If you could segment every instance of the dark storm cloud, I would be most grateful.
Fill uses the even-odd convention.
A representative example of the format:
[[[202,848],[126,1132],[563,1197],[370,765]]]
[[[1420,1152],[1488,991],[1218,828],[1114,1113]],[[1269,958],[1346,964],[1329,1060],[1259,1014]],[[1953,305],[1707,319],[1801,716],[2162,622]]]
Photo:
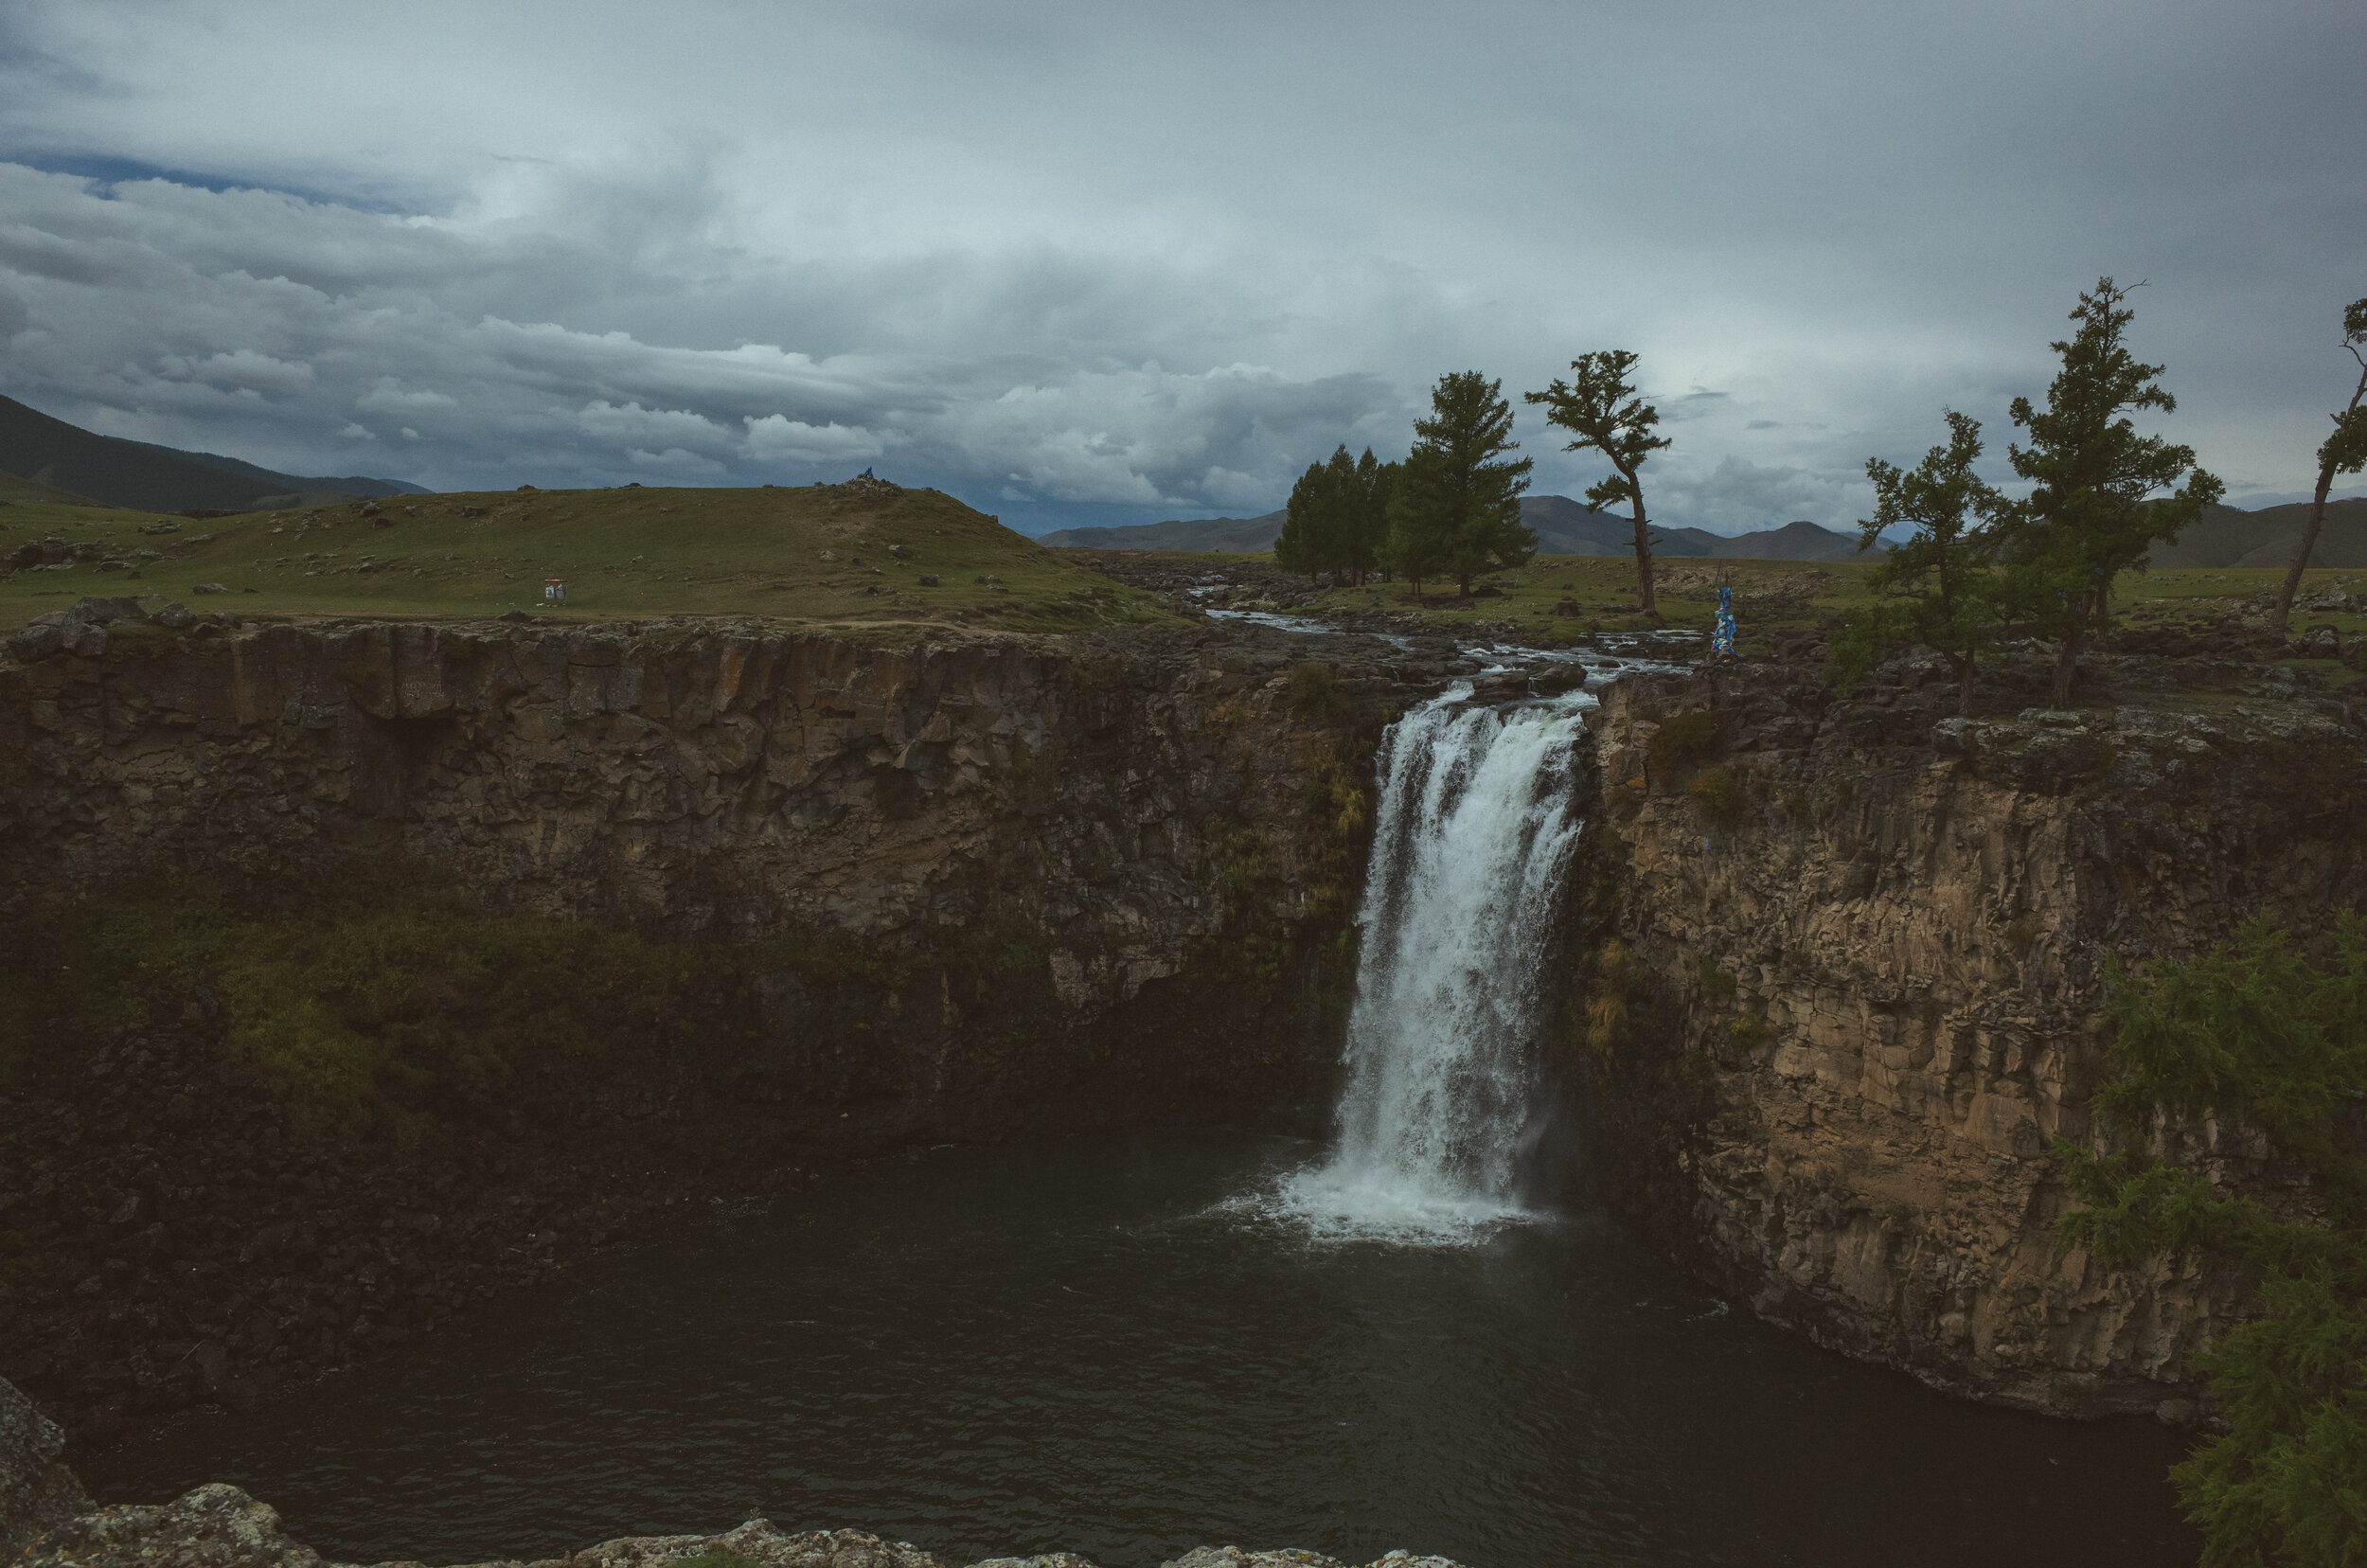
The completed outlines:
[[[1665,518],[1735,529],[1799,515],[1843,526],[1863,508],[1866,456],[1911,461],[1939,436],[1943,404],[1982,417],[2001,456],[2007,398],[2042,389],[2073,294],[2103,272],[2147,279],[2136,334],[2182,401],[2165,428],[2253,494],[2298,490],[2344,365],[2331,345],[2340,304],[2358,294],[2367,182],[2347,76],[2367,36],[2355,5],[2008,5],[1923,12],[1863,6],[1486,7],[1452,29],[1412,9],[1202,8],[1126,17],[1090,7],[457,6],[428,0],[400,15],[274,4],[18,6],[0,26],[0,389],[91,426],[311,471],[373,471],[435,484],[798,480],[876,464],[1027,522],[1272,508],[1298,470],[1338,442],[1398,453],[1431,379],[1465,366],[1539,387],[1583,348],[1634,347],[1677,445],[1654,460]],[[1575,492],[1599,472],[1524,409],[1520,429],[1544,489]]]

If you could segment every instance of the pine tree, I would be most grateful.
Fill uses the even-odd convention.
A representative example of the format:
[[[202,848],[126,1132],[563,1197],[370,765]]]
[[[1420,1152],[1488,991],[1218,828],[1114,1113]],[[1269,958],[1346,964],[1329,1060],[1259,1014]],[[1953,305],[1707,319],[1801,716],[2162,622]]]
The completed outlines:
[[[1277,566],[1288,572],[1308,574],[1311,578],[1324,569],[1322,532],[1324,526],[1324,495],[1326,486],[1326,464],[1311,464],[1295,483],[1285,507],[1285,520],[1272,547]]]
[[[2062,361],[2042,411],[2018,396],[2011,404],[2013,421],[2030,432],[2030,447],[2008,447],[2015,472],[2035,485],[2007,527],[2005,558],[2019,611],[2059,645],[2052,699],[2057,708],[2069,704],[2082,640],[2109,621],[2111,587],[2120,571],[2144,567],[2150,545],[2170,540],[2224,492],[2221,481],[2196,466],[2192,449],[2137,434],[2127,413],[2138,410],[2175,411],[2175,399],[2155,381],[2163,366],[2139,363],[2125,346],[2125,331],[2134,313],[2126,304],[2127,293],[2106,276],[2069,316],[2080,325],[2071,340],[2052,343]],[[2185,483],[2167,496],[2157,496],[2184,475]]]
[[[1634,528],[1633,550],[1637,569],[1638,609],[1646,615],[1657,612],[1650,543],[1640,470],[1651,452],[1671,445],[1670,439],[1650,434],[1658,419],[1656,409],[1637,397],[1628,377],[1640,356],[1627,349],[1591,352],[1571,363],[1575,383],[1556,379],[1545,391],[1523,394],[1527,402],[1548,404],[1548,422],[1570,430],[1577,437],[1564,450],[1593,450],[1611,462],[1615,472],[1587,489],[1588,511],[1595,513],[1625,501],[1630,505]]]
[[[1946,411],[1950,441],[1930,449],[1919,468],[1910,472],[1879,458],[1869,459],[1866,471],[1878,495],[1875,517],[1860,521],[1860,552],[1873,548],[1886,530],[1905,524],[1914,530],[1907,543],[1893,545],[1868,575],[1864,585],[1887,601],[1848,615],[1833,644],[1828,674],[1848,685],[1885,647],[1906,640],[1930,645],[1949,658],[1959,682],[1959,714],[1969,717],[1978,653],[2001,626],[2000,582],[1993,569],[2001,523],[2012,513],[2012,503],[1972,472],[1983,449],[1979,422],[1961,413]]]
[[[2160,1256],[2204,1257],[2256,1283],[2260,1314],[2228,1328],[2194,1361],[2208,1375],[2222,1426],[2170,1472],[2185,1512],[2201,1531],[2204,1568],[2357,1568],[2367,1513],[2367,1160],[2357,1108],[2367,1096],[2367,924],[2347,911],[2338,918],[2327,967],[2306,963],[2298,944],[2261,916],[2206,956],[2137,976],[2109,958],[2105,1011],[2114,1027],[2106,1078],[2092,1094],[2093,1133],[2055,1144],[2077,1207],[2061,1218],[2061,1237],[2110,1270]],[[2183,1152],[2206,1147],[2246,1147],[2257,1138],[2274,1152],[2274,1184],[2243,1184]]]
[[[1387,505],[1389,491],[1396,475],[1397,465],[1380,463],[1368,446],[1355,466],[1352,540],[1349,566],[1358,584],[1380,565],[1388,528]]]
[[[2367,411],[2360,407],[2367,396],[2367,356],[2360,356],[2359,346],[2367,341],[2367,297],[2348,305],[2344,313],[2344,347],[2361,365],[2361,374],[2344,412],[2332,416],[2337,429],[2319,449],[2320,469],[2311,509],[2297,551],[2269,620],[2269,628],[2280,637],[2286,635],[2291,604],[2321,532],[2332,482],[2337,473],[2356,473],[2367,467]]]
[[[1387,508],[1391,525],[1389,557],[1394,567],[1417,581],[1431,575],[1452,576],[1467,597],[1474,576],[1492,567],[1522,565],[1537,551],[1536,535],[1520,522],[1519,495],[1526,489],[1531,460],[1507,456],[1519,447],[1508,438],[1514,416],[1497,383],[1470,371],[1443,375],[1433,388],[1432,417],[1415,422],[1416,442],[1392,487]]]

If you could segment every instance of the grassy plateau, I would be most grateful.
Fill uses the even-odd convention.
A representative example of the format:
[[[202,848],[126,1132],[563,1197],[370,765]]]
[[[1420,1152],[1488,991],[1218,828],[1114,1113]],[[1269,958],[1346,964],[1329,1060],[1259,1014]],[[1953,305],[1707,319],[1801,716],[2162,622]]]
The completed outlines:
[[[254,618],[477,619],[515,610],[573,621],[731,615],[810,624],[1047,632],[1173,620],[1150,596],[1090,572],[941,492],[861,482],[789,489],[618,489],[439,494],[196,520],[22,496],[0,508],[0,557],[48,536],[100,546],[103,559],[20,571],[0,583],[0,631],[88,596],[137,596]],[[565,580],[565,605],[545,607],[545,579]],[[199,596],[199,584],[219,584],[228,592]]]
[[[1506,623],[1538,634],[1574,636],[1593,631],[1637,631],[1652,623],[1636,616],[1633,563],[1619,557],[1539,556],[1519,571],[1492,573],[1474,585],[1496,590],[1491,596],[1459,599],[1451,585],[1426,584],[1418,597],[1410,584],[1375,582],[1323,591],[1309,609],[1408,615],[1443,629]],[[1862,584],[1871,561],[1827,562],[1665,558],[1655,562],[1661,625],[1707,629],[1715,617],[1718,586],[1731,586],[1743,635],[1785,626],[1809,626],[1873,599]],[[2285,574],[2281,568],[2198,568],[2124,573],[2115,586],[2115,615],[2134,626],[2203,625],[2252,613],[2259,596],[2275,591]],[[2367,596],[2367,569],[2324,569],[2306,572],[2289,629],[2297,634],[2323,624],[2335,627],[2347,638],[2367,630],[2367,615],[2303,610],[2299,603],[2333,590]],[[1271,557],[1206,557],[1176,559],[1271,562]]]

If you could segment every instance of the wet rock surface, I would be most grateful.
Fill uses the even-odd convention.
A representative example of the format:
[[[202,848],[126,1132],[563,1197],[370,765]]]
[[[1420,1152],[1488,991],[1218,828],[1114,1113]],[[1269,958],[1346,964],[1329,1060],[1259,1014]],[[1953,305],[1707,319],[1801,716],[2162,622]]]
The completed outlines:
[[[276,1511],[235,1487],[218,1484],[198,1488],[167,1506],[111,1506],[58,1524],[37,1539],[17,1561],[17,1568],[340,1568],[285,1532]],[[957,1568],[956,1564],[907,1542],[886,1541],[856,1530],[792,1533],[758,1518],[725,1533],[619,1538],[567,1556],[524,1563],[507,1559],[469,1568],[652,1568],[717,1555],[774,1568]],[[1223,1547],[1196,1549],[1162,1568],[1349,1568],[1336,1559],[1317,1553],[1289,1549],[1249,1552]],[[1089,1559],[1072,1553],[987,1559],[970,1568],[1095,1568]],[[1458,1568],[1450,1559],[1391,1552],[1368,1568]],[[422,1568],[408,1561],[379,1564],[375,1568]]]
[[[0,1379],[0,1565],[10,1561],[40,1534],[94,1507],[75,1475],[59,1458],[65,1436],[56,1425],[42,1416],[13,1384]]]
[[[2051,1141],[2088,1133],[2087,1096],[2105,1067],[2097,1009],[2107,952],[2134,960],[2194,957],[2256,910],[2310,932],[2367,895],[2367,704],[2266,669],[2201,703],[2186,696],[2240,653],[2223,646],[2185,658],[2109,653],[2092,661],[2078,710],[2024,705],[2047,675],[2041,652],[2007,653],[1981,685],[1975,718],[1956,718],[1955,687],[1935,657],[1895,658],[1847,697],[1823,685],[1810,664],[1761,663],[1614,686],[1596,718],[1613,830],[1598,838],[1632,972],[1626,982],[1598,977],[1589,1006],[1617,999],[1633,1024],[1595,1043],[1615,1198],[1706,1280],[1828,1346],[1905,1368],[1944,1389],[2068,1415],[2128,1411],[2191,1419],[2197,1382],[2188,1356],[2244,1307],[2238,1282],[2189,1261],[2116,1274],[2055,1242],[2067,1198]],[[2303,1196],[2274,1151],[2232,1134],[2202,1157],[2274,1201]]]

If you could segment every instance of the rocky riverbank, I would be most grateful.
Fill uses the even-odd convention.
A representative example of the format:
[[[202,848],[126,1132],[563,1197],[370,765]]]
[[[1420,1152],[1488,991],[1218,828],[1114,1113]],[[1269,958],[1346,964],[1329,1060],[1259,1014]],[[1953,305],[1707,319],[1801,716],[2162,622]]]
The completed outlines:
[[[342,1568],[284,1531],[276,1511],[233,1486],[199,1487],[170,1504],[95,1506],[57,1456],[63,1438],[9,1382],[0,1380],[0,1568]],[[510,1560],[472,1564],[469,1568],[660,1568],[679,1562],[719,1568],[953,1568],[955,1564],[908,1542],[885,1541],[855,1530],[794,1533],[755,1518],[727,1532],[618,1538],[561,1557],[523,1564]],[[1161,1568],[1349,1568],[1332,1558],[1304,1550],[1250,1551],[1229,1546],[1195,1549]],[[1086,1557],[1059,1552],[986,1559],[969,1568],[1095,1568]],[[1367,1568],[1459,1568],[1448,1559],[1392,1551]],[[375,1568],[423,1568],[419,1563],[381,1563]]]
[[[2237,1282],[2191,1262],[2114,1274],[2055,1240],[2067,1199],[2052,1140],[2083,1135],[2106,1045],[2097,1013],[2105,956],[2191,958],[2259,910],[2307,935],[2367,902],[2367,712],[2341,664],[2297,665],[2286,645],[2232,633],[2162,655],[2109,652],[2089,660],[2078,710],[2026,706],[2044,686],[2044,650],[2009,650],[1983,681],[1978,717],[1962,720],[1937,659],[1902,655],[1846,696],[1810,677],[1809,656],[1620,683],[1595,717],[1610,799],[1587,891],[1594,916],[1571,998],[1570,1050],[1591,1077],[1610,1197],[1706,1281],[1824,1345],[1904,1368],[1946,1390],[2066,1415],[2136,1411],[2185,1421],[2198,1412],[2190,1354],[2245,1304]],[[2272,1150],[2231,1132],[2212,1153],[2225,1179],[2294,1199],[2298,1177]]]

